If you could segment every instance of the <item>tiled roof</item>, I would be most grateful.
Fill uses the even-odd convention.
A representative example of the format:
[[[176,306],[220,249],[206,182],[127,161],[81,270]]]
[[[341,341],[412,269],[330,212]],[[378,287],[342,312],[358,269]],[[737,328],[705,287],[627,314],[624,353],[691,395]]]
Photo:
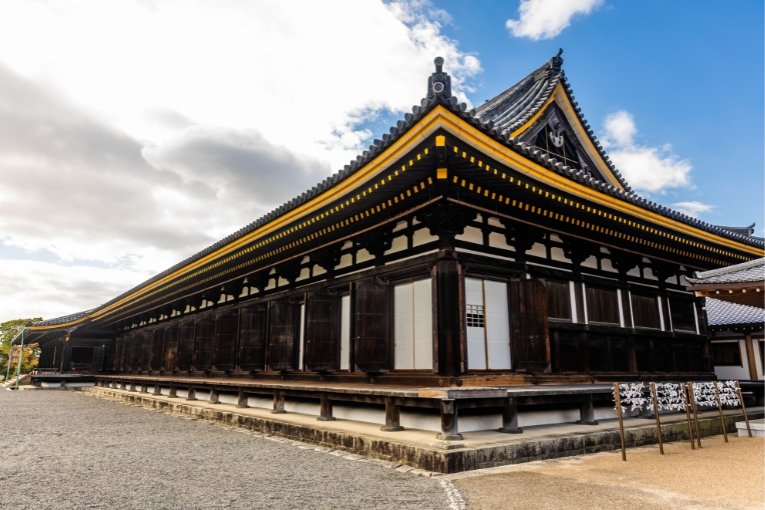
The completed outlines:
[[[733,303],[712,298],[706,298],[706,308],[708,325],[716,330],[726,326],[757,325],[763,325],[765,322],[765,308]]]
[[[475,117],[486,126],[499,129],[503,136],[509,137],[512,133],[530,120],[545,104],[553,93],[558,83],[562,84],[571,101],[580,122],[586,131],[591,142],[611,172],[625,190],[631,191],[630,187],[612,163],[600,144],[597,140],[594,133],[582,115],[562,67],[562,49],[558,54],[513,86],[478,107],[474,111]]]
[[[198,260],[267,224],[316,197],[358,171],[396,141],[429,112],[440,104],[468,123],[507,147],[553,172],[603,193],[677,221],[755,247],[765,249],[765,241],[738,234],[709,224],[641,197],[630,190],[616,169],[612,167],[614,174],[625,185],[623,190],[592,177],[588,172],[570,167],[541,151],[511,139],[508,130],[523,119],[530,118],[544,103],[558,81],[563,83],[577,111],[571,90],[560,67],[563,63],[560,54],[512,87],[478,109],[468,111],[465,103],[460,103],[451,94],[448,75],[440,70],[444,59],[437,59],[435,72],[429,79],[429,85],[440,81],[441,87],[432,94],[430,87],[426,97],[391,128],[353,161],[338,172],[328,177],[310,189],[255,221],[111,300],[100,307],[108,306]],[[591,130],[582,117],[581,121],[594,144],[602,152]],[[501,120],[500,126],[495,125],[493,119]],[[611,165],[607,156],[603,154],[605,162]]]
[[[696,272],[694,278],[688,278],[688,282],[695,285],[748,283],[765,282],[765,258],[758,259],[734,265],[707,271],[700,272]]]
[[[64,324],[78,320],[86,316],[90,313],[96,309],[89,310],[72,314],[51,319],[40,321],[35,322],[30,325],[33,327],[37,327],[52,326],[60,324]]]

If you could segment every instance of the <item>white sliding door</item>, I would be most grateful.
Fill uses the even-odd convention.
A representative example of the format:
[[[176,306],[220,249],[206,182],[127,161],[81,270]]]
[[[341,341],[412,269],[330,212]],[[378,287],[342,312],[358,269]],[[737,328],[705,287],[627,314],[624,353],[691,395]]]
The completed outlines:
[[[466,278],[465,283],[468,369],[511,369],[509,337],[509,322],[507,288],[507,283],[471,278]]]
[[[432,287],[430,279],[426,279],[394,286],[394,334],[395,348],[394,353],[395,359],[394,368],[399,369],[433,369],[432,296]]]
[[[341,316],[340,339],[340,370],[350,370],[350,326],[351,324],[350,295],[343,295],[341,298]]]

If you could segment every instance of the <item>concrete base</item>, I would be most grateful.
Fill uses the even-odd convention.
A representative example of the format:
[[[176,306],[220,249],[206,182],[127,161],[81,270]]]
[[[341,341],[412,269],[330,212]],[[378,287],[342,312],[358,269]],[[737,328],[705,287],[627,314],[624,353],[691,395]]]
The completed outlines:
[[[381,431],[379,425],[342,419],[324,422],[317,421],[315,416],[292,412],[273,414],[267,409],[238,407],[234,404],[211,404],[205,401],[184,401],[163,395],[153,395],[101,387],[83,389],[88,394],[112,400],[131,403],[246,428],[264,434],[271,434],[376,458],[393,461],[434,472],[449,473],[619,449],[620,441],[617,420],[603,420],[597,425],[578,425],[573,423],[525,427],[523,433],[510,435],[496,431],[464,432],[461,441],[434,441],[433,432],[414,429],[392,432]],[[656,425],[639,418],[625,420],[626,444],[628,448],[656,443]],[[663,441],[688,440],[686,415],[678,415],[662,417]],[[719,416],[716,411],[701,413],[699,426],[702,437],[721,433]],[[728,411],[725,417],[727,431],[733,432],[743,415],[738,411]],[[761,408],[749,410],[749,417],[753,420],[765,417]]]
[[[765,437],[765,419],[761,419],[751,420],[750,418],[749,423],[752,435],[752,437]],[[745,421],[736,421],[736,427],[739,437],[748,437],[749,435]]]

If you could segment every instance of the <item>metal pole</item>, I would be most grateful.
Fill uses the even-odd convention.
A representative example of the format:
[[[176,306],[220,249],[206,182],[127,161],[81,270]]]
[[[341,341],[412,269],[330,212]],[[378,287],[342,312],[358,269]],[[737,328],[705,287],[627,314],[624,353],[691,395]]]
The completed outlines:
[[[17,367],[15,389],[18,390],[20,373],[22,362],[23,357],[24,337],[24,333],[27,327],[24,327],[21,332],[21,337],[19,357]]]

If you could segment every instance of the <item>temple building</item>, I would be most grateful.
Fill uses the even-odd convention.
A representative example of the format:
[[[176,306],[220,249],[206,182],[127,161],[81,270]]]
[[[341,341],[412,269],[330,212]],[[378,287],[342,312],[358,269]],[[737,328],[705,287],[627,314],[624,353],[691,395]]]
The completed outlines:
[[[517,385],[610,381],[628,378],[679,379],[714,377],[702,307],[685,285],[691,274],[763,257],[765,242],[745,233],[714,226],[639,197],[614,167],[578,107],[558,54],[516,84],[471,111],[452,96],[450,78],[437,57],[424,100],[351,164],[267,215],[93,310],[31,325],[29,337],[42,345],[41,368],[127,377],[133,375],[157,382],[191,378],[336,383],[433,387],[509,387]]]

